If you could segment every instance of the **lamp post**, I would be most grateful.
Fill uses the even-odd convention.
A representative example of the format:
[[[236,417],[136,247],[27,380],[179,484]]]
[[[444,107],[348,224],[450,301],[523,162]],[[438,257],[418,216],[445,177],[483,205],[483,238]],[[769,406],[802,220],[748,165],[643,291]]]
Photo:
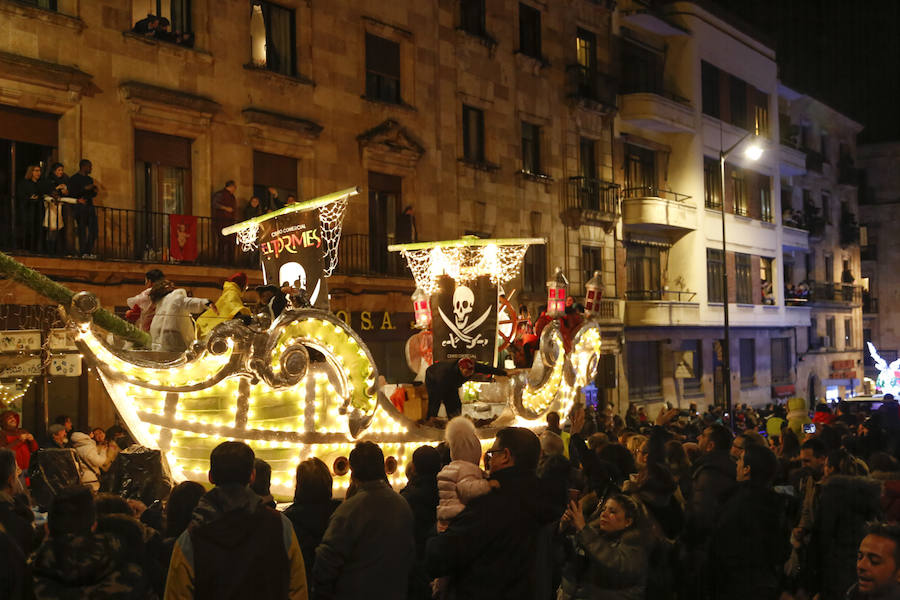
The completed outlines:
[[[727,268],[725,203],[725,164],[727,157],[754,133],[749,131],[727,150],[720,150],[719,155],[720,178],[722,242],[723,264],[722,272],[724,328],[723,355],[723,374],[726,409],[729,419],[730,430],[734,431],[734,420],[731,383],[730,335],[729,324],[729,306]],[[761,156],[763,151],[760,145],[750,145],[745,152],[745,156],[752,161],[758,160]]]

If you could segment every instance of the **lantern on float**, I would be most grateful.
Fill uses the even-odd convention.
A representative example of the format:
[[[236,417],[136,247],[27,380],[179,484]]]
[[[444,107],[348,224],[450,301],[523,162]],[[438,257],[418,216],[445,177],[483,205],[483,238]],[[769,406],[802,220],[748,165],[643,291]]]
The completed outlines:
[[[547,282],[548,293],[547,310],[547,315],[551,317],[559,317],[565,314],[567,291],[569,282],[563,273],[561,268],[557,266],[553,278]]]
[[[602,281],[600,271],[594,271],[592,277],[585,284],[585,313],[589,316],[599,312],[600,308],[600,301],[602,297]]]
[[[417,287],[411,297],[414,305],[415,326],[420,329],[426,329],[431,326],[432,318],[429,297],[422,289]]]

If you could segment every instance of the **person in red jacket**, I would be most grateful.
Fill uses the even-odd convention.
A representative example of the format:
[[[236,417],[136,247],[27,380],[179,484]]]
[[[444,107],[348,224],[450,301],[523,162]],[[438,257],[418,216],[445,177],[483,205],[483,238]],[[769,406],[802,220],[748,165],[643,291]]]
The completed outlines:
[[[6,447],[15,452],[17,465],[23,471],[28,468],[31,454],[37,450],[38,446],[32,434],[23,429],[19,428],[19,415],[15,411],[7,410],[0,414],[0,447]]]

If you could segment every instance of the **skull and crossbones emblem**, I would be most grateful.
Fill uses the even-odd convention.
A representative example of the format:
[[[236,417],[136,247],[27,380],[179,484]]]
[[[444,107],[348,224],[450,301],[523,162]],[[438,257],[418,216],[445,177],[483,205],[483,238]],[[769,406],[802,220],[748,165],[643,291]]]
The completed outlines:
[[[481,333],[474,335],[469,334],[483,323],[490,316],[491,307],[489,306],[480,317],[469,323],[470,316],[474,309],[474,293],[468,286],[460,285],[455,288],[453,298],[453,321],[448,317],[439,306],[438,311],[442,319],[450,330],[449,339],[443,341],[441,345],[456,349],[460,342],[464,343],[467,349],[471,349],[478,345],[482,346],[487,345],[488,341]]]

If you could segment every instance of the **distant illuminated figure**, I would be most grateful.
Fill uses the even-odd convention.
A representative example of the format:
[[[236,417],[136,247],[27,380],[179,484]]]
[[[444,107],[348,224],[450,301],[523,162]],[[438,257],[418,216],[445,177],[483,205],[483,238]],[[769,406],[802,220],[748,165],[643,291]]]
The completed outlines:
[[[876,381],[876,388],[885,394],[889,393],[897,396],[900,392],[900,378],[898,378],[898,369],[900,369],[900,358],[888,364],[878,353],[872,342],[866,342],[870,353],[875,362],[875,365],[879,372]]]

